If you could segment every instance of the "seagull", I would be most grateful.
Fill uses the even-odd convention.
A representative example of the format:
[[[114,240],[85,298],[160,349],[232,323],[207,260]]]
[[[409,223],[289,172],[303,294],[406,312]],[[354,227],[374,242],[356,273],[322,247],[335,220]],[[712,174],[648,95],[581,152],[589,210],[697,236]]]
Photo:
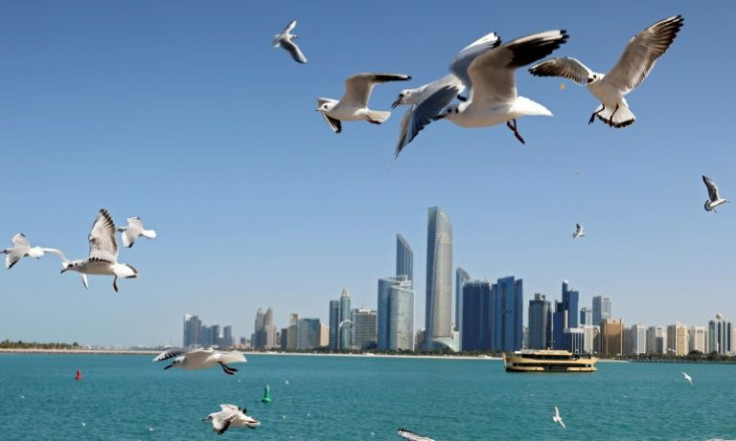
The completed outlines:
[[[583,232],[583,228],[580,224],[576,224],[576,230],[572,235],[573,240],[579,237],[582,237],[586,235]]]
[[[482,42],[483,38],[473,43],[458,53],[450,66],[450,71],[461,79],[466,88],[471,89],[469,100],[449,107],[434,119],[446,118],[461,127],[469,128],[491,126],[506,122],[507,126],[521,143],[526,143],[517,130],[516,118],[529,115],[537,115],[552,116],[551,112],[543,106],[527,98],[517,95],[515,80],[515,72],[517,68],[531,63],[548,55],[566,42],[568,36],[565,30],[552,30],[523,37],[502,45],[489,45]]]
[[[693,381],[691,376],[684,372],[681,372],[686,380],[691,384],[689,385],[693,385]]]
[[[554,422],[558,423],[563,429],[566,429],[566,427],[563,421],[558,408],[559,407],[555,406],[555,414],[552,418]]]
[[[374,124],[380,124],[390,117],[391,111],[380,111],[372,110],[367,107],[374,84],[392,81],[405,81],[411,79],[410,75],[389,73],[360,73],[347,78],[345,82],[345,93],[339,101],[331,98],[318,98],[318,106],[316,110],[321,113],[332,130],[336,133],[342,133],[341,121],[354,121],[365,120]]]
[[[680,14],[659,21],[630,39],[623,53],[614,67],[606,74],[594,72],[578,60],[570,57],[555,58],[533,66],[529,71],[532,75],[543,76],[556,76],[570,79],[586,87],[601,103],[590,117],[589,124],[593,123],[596,117],[611,127],[622,128],[634,123],[635,117],[624,97],[644,81],[658,59],[666,52],[684,23],[684,19]]]
[[[716,212],[715,209],[716,207],[729,201],[725,199],[720,198],[718,191],[717,185],[709,178],[704,175],[703,174],[702,178],[707,188],[708,192],[709,199],[705,203],[704,207],[706,211],[712,211]]]
[[[260,425],[259,421],[245,414],[248,410],[231,404],[220,404],[221,410],[222,411],[211,413],[201,421],[211,421],[214,430],[218,435],[223,433],[229,428],[247,427],[253,429]]]
[[[291,54],[292,57],[296,62],[304,64],[308,61],[297,45],[292,41],[298,38],[298,35],[290,33],[297,26],[297,20],[292,20],[284,29],[281,33],[275,35],[273,42],[273,47],[281,47]]]
[[[175,348],[163,352],[152,360],[156,362],[174,358],[173,362],[165,367],[164,370],[174,367],[179,367],[188,370],[194,370],[212,367],[219,364],[227,375],[234,375],[238,370],[227,365],[229,363],[246,362],[245,356],[239,351],[222,352],[211,349],[201,349],[189,351],[179,348]]]
[[[23,233],[19,233],[14,235],[11,241],[14,245],[13,247],[0,250],[4,254],[6,254],[5,261],[6,269],[11,269],[22,257],[33,257],[38,259],[44,256],[44,249],[40,247],[31,247],[29,242]]]
[[[145,230],[139,217],[131,217],[127,218],[128,226],[120,227],[116,230],[122,233],[121,235],[123,246],[130,249],[134,244],[137,237],[142,236],[146,237],[150,239],[155,239],[157,236],[155,230]]]
[[[88,258],[70,261],[59,249],[44,249],[45,251],[56,255],[61,259],[63,265],[62,274],[70,270],[81,273],[85,288],[89,288],[87,275],[109,275],[114,276],[113,285],[114,290],[118,293],[117,278],[137,278],[138,270],[129,264],[117,262],[119,252],[115,237],[115,225],[107,209],[101,209],[94,222],[88,238],[90,249]]]
[[[415,433],[411,431],[404,429],[398,429],[397,434],[398,432],[398,435],[405,439],[407,439],[413,441],[434,441],[434,439],[422,436]]]
[[[399,155],[403,148],[413,140],[421,130],[431,122],[447,106],[464,91],[465,87],[460,79],[452,73],[442,78],[414,89],[405,89],[400,92],[396,101],[392,104],[392,108],[402,105],[410,106],[402,118],[399,139],[395,151],[395,159]]]

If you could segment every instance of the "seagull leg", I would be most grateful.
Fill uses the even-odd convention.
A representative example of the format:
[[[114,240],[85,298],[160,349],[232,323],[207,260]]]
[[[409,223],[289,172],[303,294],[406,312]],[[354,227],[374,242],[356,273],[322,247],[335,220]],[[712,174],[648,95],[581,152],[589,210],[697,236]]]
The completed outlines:
[[[616,112],[619,108],[619,104],[617,104],[614,110],[609,118],[610,124],[613,125],[613,118]]]
[[[507,127],[512,130],[516,138],[523,144],[525,144],[524,140],[519,133],[517,129],[517,126],[516,119],[514,119],[510,121],[507,121]],[[513,125],[512,123],[513,120]]]
[[[367,121],[372,124],[379,125],[382,123],[380,121],[376,121],[369,118],[368,117]]]
[[[117,276],[115,276],[114,279],[113,283],[113,287],[116,293],[117,292],[118,292],[117,280]]]
[[[593,112],[589,120],[589,125],[593,123],[597,115],[598,117],[601,111],[605,110],[605,105],[602,104],[602,108],[600,110]]]

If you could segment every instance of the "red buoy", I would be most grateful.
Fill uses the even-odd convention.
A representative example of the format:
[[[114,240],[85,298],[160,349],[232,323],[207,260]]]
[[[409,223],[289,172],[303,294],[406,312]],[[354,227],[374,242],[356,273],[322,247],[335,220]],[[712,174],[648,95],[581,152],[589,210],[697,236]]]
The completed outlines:
[[[81,380],[82,378],[81,371],[78,369],[76,372],[75,380]]]

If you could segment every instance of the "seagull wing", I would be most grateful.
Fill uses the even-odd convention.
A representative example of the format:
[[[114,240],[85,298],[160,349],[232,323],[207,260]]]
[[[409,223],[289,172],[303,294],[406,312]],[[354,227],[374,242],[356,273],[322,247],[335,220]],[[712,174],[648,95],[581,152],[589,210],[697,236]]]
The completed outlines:
[[[308,61],[297,45],[290,39],[283,39],[281,42],[281,47],[291,54],[292,57],[296,62],[304,64]]]
[[[93,224],[92,229],[88,237],[90,248],[89,257],[112,262],[117,261],[118,251],[118,247],[115,238],[116,229],[113,221],[109,213],[106,209],[101,209],[96,218]]]
[[[570,57],[560,57],[551,59],[535,65],[528,70],[532,75],[545,77],[546,76],[561,77],[569,79],[584,86],[588,84],[588,79],[592,78],[594,72],[577,59]]]
[[[232,418],[237,415],[230,411],[222,411],[214,414],[212,418],[212,422],[213,430],[218,434],[223,434],[229,427],[232,421]]]
[[[717,186],[714,181],[704,175],[703,174],[702,178],[707,188],[710,201],[714,202],[720,199]]]
[[[397,431],[398,435],[405,439],[407,439],[413,441],[434,441],[433,439],[419,435],[411,431],[404,429],[398,429]]]
[[[11,242],[18,248],[30,248],[30,244],[26,237],[23,233],[16,233],[11,240]]]
[[[45,252],[43,253],[48,253],[53,254],[60,258],[63,264],[69,262],[69,261],[66,257],[63,252],[57,249],[53,248],[45,248],[45,247],[41,249]]]
[[[343,104],[356,107],[366,107],[374,85],[380,83],[391,81],[405,81],[411,79],[409,75],[389,73],[361,73],[349,77],[345,82],[345,93],[340,101]]]
[[[512,101],[517,97],[515,82],[515,69],[545,57],[558,48],[567,40],[568,36],[564,30],[553,30],[522,37],[478,55],[470,64],[468,71],[473,86],[471,106],[476,105],[484,107],[501,103],[507,103]]]
[[[502,44],[500,38],[496,33],[492,32],[473,42],[461,50],[455,57],[452,63],[450,64],[449,69],[466,87],[471,88],[471,79],[468,73],[468,68],[474,59],[479,55]]]
[[[165,360],[183,355],[187,353],[187,350],[180,348],[172,348],[161,353],[152,360],[154,362],[162,361]]]
[[[241,352],[237,351],[232,351],[224,353],[218,353],[219,361],[226,364],[240,362],[245,362],[247,361],[245,357]]]
[[[296,26],[297,25],[297,21],[295,20],[293,20],[289,22],[282,32],[283,33],[288,33],[292,31]]]
[[[659,57],[663,55],[672,43],[684,23],[684,19],[680,14],[659,21],[638,34],[631,38],[619,60],[603,80],[617,87],[622,94],[628,93],[640,84],[650,72]]]
[[[240,412],[242,411],[238,406],[230,404],[220,404],[222,411],[229,411],[236,412]]]
[[[396,159],[403,148],[411,142],[423,128],[430,124],[433,120],[457,96],[464,87],[461,85],[445,85],[431,91],[427,90],[430,94],[422,101],[413,105],[407,110],[402,119],[399,138],[395,152]]]
[[[557,419],[561,419],[559,410],[557,406],[555,406],[555,418]]]
[[[26,237],[23,233],[15,234],[11,240],[15,247],[2,250],[6,254],[5,261],[6,269],[10,269],[17,264],[17,262],[29,252],[30,246]]]
[[[558,421],[558,422],[564,430],[565,428],[566,430],[566,427],[562,419],[560,418]]]

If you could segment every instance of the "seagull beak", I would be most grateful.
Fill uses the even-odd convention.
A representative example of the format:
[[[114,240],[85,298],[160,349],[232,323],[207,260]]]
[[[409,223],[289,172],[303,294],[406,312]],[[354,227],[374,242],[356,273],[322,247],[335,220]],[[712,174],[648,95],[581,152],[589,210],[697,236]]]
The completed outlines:
[[[68,272],[68,268],[63,268],[60,273],[62,274],[66,272],[67,270]]]
[[[398,99],[392,103],[391,108],[394,109],[399,105],[401,104],[400,99]]]
[[[446,117],[446,114],[440,114],[432,118],[433,121],[435,121],[443,119]]]

